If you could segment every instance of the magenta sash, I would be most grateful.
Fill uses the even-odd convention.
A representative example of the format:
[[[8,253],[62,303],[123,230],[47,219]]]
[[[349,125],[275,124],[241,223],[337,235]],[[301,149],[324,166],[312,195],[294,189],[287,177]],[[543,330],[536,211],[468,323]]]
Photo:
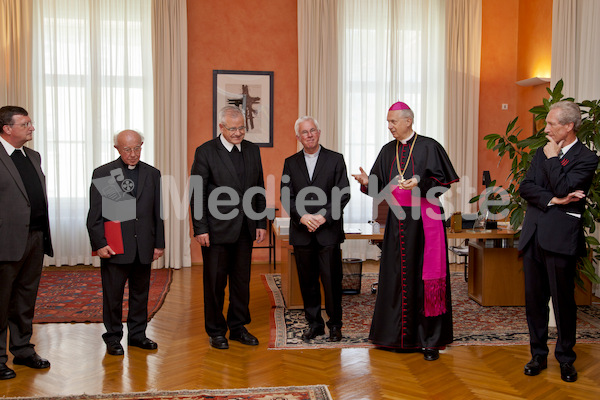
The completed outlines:
[[[437,204],[430,202],[428,199],[419,197],[411,197],[411,190],[404,190],[396,186],[392,193],[400,206],[417,206],[421,208],[421,217],[423,225],[425,242],[424,246],[422,278],[424,282],[424,315],[427,317],[434,316],[438,316],[446,312],[446,276],[447,252],[445,239],[444,226],[441,216],[441,210],[438,199],[435,200]]]

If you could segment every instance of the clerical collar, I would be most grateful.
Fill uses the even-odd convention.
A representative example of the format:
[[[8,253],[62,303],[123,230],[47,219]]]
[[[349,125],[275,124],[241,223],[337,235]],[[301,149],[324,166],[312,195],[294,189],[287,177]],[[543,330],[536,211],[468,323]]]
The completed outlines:
[[[565,146],[562,148],[561,149],[563,155],[564,155],[577,143],[578,139],[576,137],[575,140],[571,143],[570,144]]]
[[[303,148],[303,151],[305,158],[317,158],[320,152],[321,148],[320,144],[319,147],[317,151],[315,153],[311,154],[307,153]]]
[[[401,140],[400,141],[403,145],[407,144],[414,136],[415,135],[415,131],[412,132],[412,133],[407,139]]]
[[[10,156],[12,155],[14,151],[21,151],[24,156],[26,156],[23,147],[19,148],[16,148],[13,146],[0,135],[0,141],[4,147],[8,155]]]
[[[121,163],[122,161],[123,166],[130,170],[134,170],[139,165],[139,161],[136,165],[130,165],[124,162],[125,161],[121,158],[120,157]]]
[[[228,150],[226,151],[231,152],[234,146],[234,144],[231,143],[226,140],[222,134],[218,136],[219,137],[223,146]],[[235,145],[238,149],[240,152],[242,151],[241,144],[235,144]]]

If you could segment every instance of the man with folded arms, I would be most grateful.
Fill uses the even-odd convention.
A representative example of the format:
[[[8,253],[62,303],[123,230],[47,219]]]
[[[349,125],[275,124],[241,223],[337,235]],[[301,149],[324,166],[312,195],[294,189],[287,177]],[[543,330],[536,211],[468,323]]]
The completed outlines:
[[[129,281],[129,310],[127,318],[128,338],[128,345],[147,350],[157,350],[157,344],[146,336],[148,317],[147,308],[151,274],[151,263],[163,255],[165,246],[164,225],[160,215],[161,203],[161,175],[159,170],[145,163],[140,161],[143,139],[141,134],[132,130],[125,130],[115,135],[114,146],[120,154],[119,158],[94,170],[90,190],[90,208],[87,220],[87,227],[92,248],[101,259],[101,271],[103,294],[103,320],[106,330],[103,337],[109,355],[124,355],[124,350],[120,342],[123,336],[122,310],[125,283]],[[121,236],[118,243],[110,244],[111,235],[105,229],[108,220],[120,226]],[[122,244],[122,252],[117,253],[116,248]]]
[[[526,313],[530,336],[530,347],[532,358],[524,367],[525,375],[534,376],[546,369],[549,350],[547,345],[549,313],[548,304],[551,296],[557,324],[558,336],[554,355],[560,364],[561,378],[567,382],[577,381],[577,372],[573,364],[576,358],[575,352],[577,308],[574,297],[574,281],[578,257],[586,255],[586,250],[582,219],[586,204],[585,195],[590,188],[598,163],[598,156],[577,139],[577,133],[581,125],[581,114],[578,104],[568,101],[562,101],[552,105],[546,119],[545,131],[548,142],[544,147],[538,149],[533,158],[529,169],[519,188],[520,196],[528,202],[518,249],[523,252],[523,260],[525,283]]]
[[[40,357],[34,350],[34,345],[30,341],[32,334],[32,323],[40,278],[42,270],[44,254],[53,255],[49,226],[45,177],[41,169],[40,153],[23,146],[30,140],[35,129],[26,110],[16,106],[5,106],[0,109],[0,244],[0,324],[0,380],[10,379],[16,376],[16,372],[7,366],[7,337],[10,330],[10,352],[14,355],[13,364],[25,366],[36,369],[45,369],[50,367],[49,361]]]

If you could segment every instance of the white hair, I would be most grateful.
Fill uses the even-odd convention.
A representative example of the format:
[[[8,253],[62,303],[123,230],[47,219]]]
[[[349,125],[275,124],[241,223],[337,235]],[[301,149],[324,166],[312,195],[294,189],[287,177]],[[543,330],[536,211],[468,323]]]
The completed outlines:
[[[297,119],[294,125],[294,128],[296,137],[300,137],[299,126],[300,124],[306,121],[312,121],[317,129],[318,130],[320,130],[319,124],[317,120],[314,117],[310,116],[304,116]]]

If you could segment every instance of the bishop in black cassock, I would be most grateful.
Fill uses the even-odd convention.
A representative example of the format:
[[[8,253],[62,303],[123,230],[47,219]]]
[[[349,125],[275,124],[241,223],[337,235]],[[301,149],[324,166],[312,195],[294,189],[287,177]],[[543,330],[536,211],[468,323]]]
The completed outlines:
[[[433,361],[439,357],[439,349],[453,341],[452,314],[449,269],[446,253],[446,239],[444,225],[443,210],[438,199],[458,177],[443,147],[434,139],[419,135],[412,130],[414,115],[405,103],[395,103],[388,113],[388,127],[395,139],[382,148],[370,172],[371,180],[376,177],[378,195],[387,191],[392,194],[382,247],[378,292],[369,339],[378,346],[407,350],[423,350],[426,360]],[[361,174],[353,175],[363,185],[362,192],[367,192],[368,177],[361,167]],[[374,188],[370,187],[369,194],[374,195]]]

